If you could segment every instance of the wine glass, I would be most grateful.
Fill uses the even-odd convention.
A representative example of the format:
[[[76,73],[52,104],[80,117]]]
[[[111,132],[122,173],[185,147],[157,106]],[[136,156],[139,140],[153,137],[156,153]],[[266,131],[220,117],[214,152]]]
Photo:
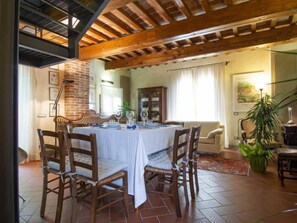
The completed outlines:
[[[140,116],[143,122],[143,126],[145,126],[145,121],[148,117],[148,113],[146,109],[142,109],[140,113]]]
[[[121,120],[122,115],[122,111],[118,111],[118,112],[114,114],[115,118],[116,118],[118,123],[119,123],[120,118]]]
[[[128,125],[130,126],[131,125],[131,121],[134,116],[134,111],[130,110],[128,111],[126,111],[126,117],[128,120]]]

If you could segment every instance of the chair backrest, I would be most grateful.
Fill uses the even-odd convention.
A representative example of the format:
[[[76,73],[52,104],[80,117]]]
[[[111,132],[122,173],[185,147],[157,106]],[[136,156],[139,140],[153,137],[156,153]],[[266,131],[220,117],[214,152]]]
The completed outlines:
[[[40,142],[42,160],[43,164],[44,167],[48,167],[49,162],[52,162],[54,166],[56,166],[59,171],[64,172],[65,172],[65,162],[66,150],[64,138],[63,133],[62,131],[57,132],[39,129],[37,130]]]
[[[177,129],[175,132],[174,143],[173,148],[173,152],[172,167],[175,168],[177,164],[178,164],[182,161],[186,161],[188,149],[188,145],[190,130],[189,128],[186,128],[182,129]]]
[[[70,164],[71,168],[71,172],[76,173],[78,176],[95,182],[98,181],[98,161],[96,136],[93,134],[87,135],[75,133],[64,134],[67,142],[67,148],[69,152]]]
[[[198,125],[200,126],[193,126],[191,130],[190,142],[189,147],[189,160],[192,160],[193,159],[195,154],[197,154],[198,150],[199,139],[202,126],[203,125]]]
[[[251,134],[252,132],[255,128],[255,124],[249,119],[243,119],[241,122],[241,128],[243,132],[244,130],[246,139],[250,139],[252,138]]]

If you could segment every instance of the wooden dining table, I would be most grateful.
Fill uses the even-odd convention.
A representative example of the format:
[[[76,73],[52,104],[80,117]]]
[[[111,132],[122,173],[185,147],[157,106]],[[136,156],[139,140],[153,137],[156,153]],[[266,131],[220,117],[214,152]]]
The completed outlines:
[[[144,169],[148,162],[148,155],[163,150],[172,146],[173,144],[175,130],[182,127],[178,125],[161,125],[155,128],[143,128],[138,127],[135,129],[127,129],[126,125],[121,125],[121,129],[104,127],[104,128],[99,126],[95,127],[78,127],[73,130],[74,133],[89,134],[94,133],[96,136],[98,151],[98,158],[102,158],[126,162],[128,166],[127,173],[128,171],[128,193],[134,196],[134,206],[136,208],[145,202],[147,198],[144,177]]]

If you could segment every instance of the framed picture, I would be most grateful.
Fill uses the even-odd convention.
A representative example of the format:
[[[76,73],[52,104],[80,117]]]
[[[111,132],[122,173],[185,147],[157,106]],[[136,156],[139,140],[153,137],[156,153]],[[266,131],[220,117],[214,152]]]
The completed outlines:
[[[95,88],[90,88],[89,91],[89,103],[91,104],[95,103]]]
[[[95,87],[95,84],[96,80],[95,75],[90,75],[89,78],[89,82],[90,84],[89,85],[93,87]]]
[[[54,103],[50,103],[49,106],[49,117],[55,117],[55,109],[53,109],[54,105]],[[61,105],[57,104],[57,115],[59,115],[60,111],[60,106]]]
[[[246,73],[233,75],[233,108],[234,112],[245,112],[249,110],[255,103],[260,97],[261,93],[260,89],[261,87],[263,91],[264,80],[265,82],[265,77],[264,72],[254,72],[250,73]]]
[[[49,84],[54,85],[58,85],[59,83],[59,72],[55,71],[49,71]]]
[[[49,87],[49,100],[54,101],[55,101],[56,98],[58,94],[58,87]]]

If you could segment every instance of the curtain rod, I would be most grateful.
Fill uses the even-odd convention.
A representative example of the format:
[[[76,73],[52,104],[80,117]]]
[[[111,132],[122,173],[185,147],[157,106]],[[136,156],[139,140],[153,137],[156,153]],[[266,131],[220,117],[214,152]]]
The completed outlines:
[[[195,68],[199,67],[203,67],[213,65],[224,63],[225,65],[229,65],[227,64],[231,62],[230,61],[226,61],[224,62],[216,63],[203,65],[197,66],[187,67],[183,68],[171,69],[166,71],[168,72],[169,71],[173,71],[187,69]]]

